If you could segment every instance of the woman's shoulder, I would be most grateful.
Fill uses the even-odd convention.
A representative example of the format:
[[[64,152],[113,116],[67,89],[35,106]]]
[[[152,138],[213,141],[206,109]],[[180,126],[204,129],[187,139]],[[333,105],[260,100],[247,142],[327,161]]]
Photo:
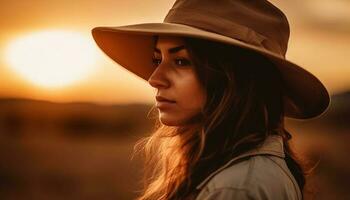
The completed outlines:
[[[211,178],[203,189],[202,196],[216,196],[212,199],[229,199],[233,198],[248,199],[301,199],[301,194],[299,189],[283,158],[272,155],[263,155],[256,155],[247,157],[232,165],[223,169]],[[201,199],[199,194],[197,199]]]
[[[286,165],[283,159],[275,156],[267,155],[255,155],[243,160],[224,169],[213,177],[209,182],[208,185],[210,185],[210,182],[215,183],[211,186],[216,188],[225,187],[232,187],[242,189],[250,188],[254,187],[258,187],[262,185],[271,185],[278,184],[279,187],[281,183],[288,183],[292,184],[293,182],[291,179],[289,170]]]

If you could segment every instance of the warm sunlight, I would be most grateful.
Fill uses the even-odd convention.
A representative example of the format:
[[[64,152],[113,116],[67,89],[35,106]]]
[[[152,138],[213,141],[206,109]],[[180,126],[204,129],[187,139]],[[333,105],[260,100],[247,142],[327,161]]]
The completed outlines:
[[[82,79],[86,77],[94,71],[95,63],[98,55],[95,50],[91,38],[83,36],[82,34],[75,32],[56,30],[48,30],[27,34],[10,42],[6,51],[6,58],[11,68],[20,75],[31,82],[42,87],[53,88],[66,86]]]

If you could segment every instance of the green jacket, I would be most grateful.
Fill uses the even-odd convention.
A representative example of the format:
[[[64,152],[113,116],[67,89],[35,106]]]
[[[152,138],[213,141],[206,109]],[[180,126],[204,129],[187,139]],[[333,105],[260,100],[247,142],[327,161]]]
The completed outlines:
[[[211,174],[196,187],[200,191],[195,200],[269,200],[301,200],[302,198],[301,192],[296,181],[288,168],[284,159],[283,140],[281,136],[273,135],[275,136],[269,136],[262,146],[256,150],[250,151],[232,159]]]

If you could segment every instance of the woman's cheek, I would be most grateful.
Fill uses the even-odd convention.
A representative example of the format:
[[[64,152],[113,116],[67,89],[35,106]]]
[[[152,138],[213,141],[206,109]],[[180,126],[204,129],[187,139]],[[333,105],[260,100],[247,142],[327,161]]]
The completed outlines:
[[[200,87],[192,87],[191,90],[187,90],[187,92],[183,98],[183,103],[185,103],[186,104],[188,109],[199,112],[198,111],[204,106],[205,100],[205,95],[203,91]]]
[[[189,110],[191,110],[198,111],[198,110],[203,104],[205,100],[205,97],[204,90],[201,86],[199,81],[195,75],[195,72],[192,70],[186,70],[181,73],[179,73],[179,76],[177,80],[177,85],[176,89],[178,92],[178,98],[180,106]]]

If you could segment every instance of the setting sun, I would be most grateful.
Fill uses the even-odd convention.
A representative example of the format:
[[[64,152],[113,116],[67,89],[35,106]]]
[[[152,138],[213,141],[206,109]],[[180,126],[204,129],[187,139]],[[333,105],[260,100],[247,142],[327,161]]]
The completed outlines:
[[[13,70],[25,79],[41,87],[53,88],[66,86],[82,79],[86,77],[94,71],[95,63],[97,59],[97,54],[95,50],[91,39],[79,33],[75,32],[55,30],[49,30],[27,34],[10,42],[6,51],[6,58],[9,65]]]

